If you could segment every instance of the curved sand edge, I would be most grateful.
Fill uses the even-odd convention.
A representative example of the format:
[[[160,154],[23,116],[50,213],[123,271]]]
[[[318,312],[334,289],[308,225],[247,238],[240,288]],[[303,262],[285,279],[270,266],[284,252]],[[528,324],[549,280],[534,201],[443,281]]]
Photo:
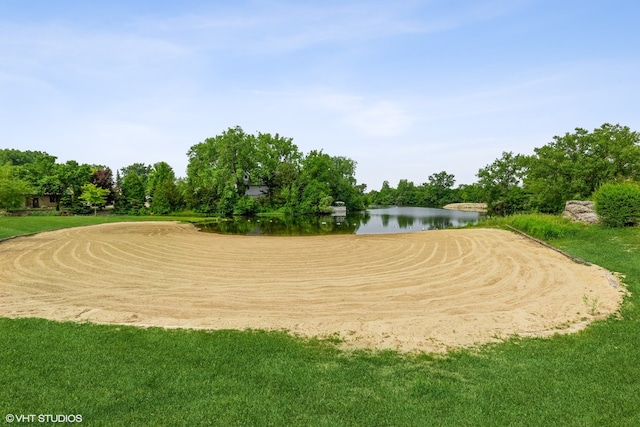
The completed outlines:
[[[161,222],[107,224],[54,231],[0,243],[0,317],[28,317],[176,328],[234,329],[283,329],[305,336],[328,336],[338,333],[349,346],[385,349],[437,351],[486,343],[517,334],[523,336],[541,336],[574,331],[617,310],[624,291],[611,285],[605,269],[574,263],[558,253],[507,231],[489,229],[447,230],[391,235],[351,235],[300,237],[231,236],[201,233],[189,225]]]

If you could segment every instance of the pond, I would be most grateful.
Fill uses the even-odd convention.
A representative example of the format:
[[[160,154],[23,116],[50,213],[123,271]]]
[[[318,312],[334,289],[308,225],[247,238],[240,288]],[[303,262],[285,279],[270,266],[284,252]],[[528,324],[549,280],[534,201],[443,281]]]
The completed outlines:
[[[408,207],[389,207],[385,208],[368,209],[363,212],[350,213],[344,217],[320,216],[268,217],[237,218],[214,223],[196,224],[201,231],[228,234],[255,235],[286,235],[290,236],[336,234],[374,234],[414,232],[463,226],[470,223],[477,223],[481,217],[480,213],[430,208]]]

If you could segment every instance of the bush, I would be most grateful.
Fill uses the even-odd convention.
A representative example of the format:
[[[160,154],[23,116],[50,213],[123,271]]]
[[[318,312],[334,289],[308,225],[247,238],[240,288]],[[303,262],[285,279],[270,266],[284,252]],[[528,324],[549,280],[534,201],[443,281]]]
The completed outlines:
[[[234,211],[234,215],[245,215],[247,216],[254,215],[258,212],[259,208],[259,204],[256,199],[248,196],[244,196],[236,203]]]
[[[595,209],[601,220],[603,225],[611,227],[620,227],[634,225],[640,223],[640,186],[634,183],[628,182],[617,184],[604,184],[594,193]]]
[[[84,202],[79,200],[77,200],[70,203],[67,207],[69,212],[74,215],[88,215],[93,213],[93,209]]]

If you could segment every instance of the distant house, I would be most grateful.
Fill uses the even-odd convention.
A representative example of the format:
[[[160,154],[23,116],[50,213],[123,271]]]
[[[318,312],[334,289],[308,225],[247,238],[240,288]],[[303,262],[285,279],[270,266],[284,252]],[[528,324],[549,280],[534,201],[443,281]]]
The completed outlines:
[[[247,171],[244,175],[244,183],[247,187],[245,191],[245,195],[256,199],[267,196],[269,192],[269,187],[265,185],[256,185],[250,184],[250,175]]]
[[[264,185],[249,185],[245,191],[245,195],[256,199],[267,196],[269,191],[269,187]]]
[[[25,198],[24,207],[27,208],[55,208],[58,206],[61,196],[57,194],[45,194],[43,195],[30,195]]]

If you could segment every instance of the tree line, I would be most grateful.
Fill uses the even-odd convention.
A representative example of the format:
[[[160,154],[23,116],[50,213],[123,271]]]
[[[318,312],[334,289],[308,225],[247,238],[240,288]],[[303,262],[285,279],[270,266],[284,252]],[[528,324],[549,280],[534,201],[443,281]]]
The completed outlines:
[[[366,204],[365,185],[358,185],[355,176],[356,162],[344,156],[332,156],[320,150],[314,150],[304,155],[290,138],[260,133],[256,135],[246,133],[239,127],[233,127],[216,136],[194,145],[187,152],[188,160],[187,177],[177,178],[169,163],[161,162],[150,165],[135,163],[116,171],[115,179],[110,168],[103,165],[78,164],[75,160],[57,164],[55,156],[40,151],[0,150],[0,209],[19,209],[28,195],[49,195],[56,198],[56,207],[77,214],[88,213],[99,206],[112,205],[116,213],[137,214],[165,214],[187,209],[202,213],[226,216],[234,214],[244,215],[276,211],[287,213],[314,214],[330,212],[335,201],[343,201],[349,210],[362,210]]]
[[[430,175],[427,182],[417,185],[412,182],[405,179],[401,179],[395,188],[390,186],[389,181],[384,181],[380,190],[373,190],[368,194],[370,203],[374,205],[385,205],[431,207],[440,208],[450,203],[463,202],[482,202],[479,185],[475,184],[466,185],[464,184],[454,187],[455,183],[455,176],[444,171]]]
[[[454,202],[487,202],[489,215],[506,215],[520,212],[561,213],[567,200],[591,200],[604,184],[626,183],[636,183],[640,181],[640,134],[624,126],[605,123],[591,132],[577,127],[575,132],[553,137],[553,141],[541,147],[535,148],[532,155],[517,154],[513,152],[503,152],[500,158],[480,169],[476,175],[478,179],[476,183],[454,187],[455,177],[444,171],[428,176],[428,182],[418,185],[403,179],[393,189],[386,180],[380,190],[370,192],[370,201],[375,204],[438,207]]]
[[[238,125],[189,148],[186,178],[177,178],[171,166],[164,162],[153,164],[135,163],[117,171],[115,178],[110,168],[103,165],[80,164],[72,160],[58,165],[54,156],[38,151],[0,150],[0,209],[19,209],[28,194],[50,195],[57,198],[57,208],[77,213],[90,213],[92,206],[113,205],[116,212],[131,214],[165,214],[186,209],[213,215],[251,214],[276,211],[289,214],[318,214],[330,212],[335,201],[343,201],[349,210],[360,210],[371,204],[439,207],[456,202],[486,202],[491,215],[504,215],[520,212],[559,213],[566,201],[573,199],[592,199],[596,191],[605,184],[640,181],[640,134],[624,126],[605,124],[591,132],[577,127],[575,132],[553,137],[553,141],[535,149],[532,155],[503,152],[502,156],[478,171],[476,183],[455,187],[455,176],[444,171],[430,174],[426,182],[418,185],[402,178],[394,189],[386,180],[380,189],[366,193],[366,185],[357,183],[355,176],[356,161],[342,156],[332,156],[319,149],[303,154],[290,138],[265,133],[247,134]]]
[[[351,210],[362,210],[366,204],[365,192],[366,186],[357,184],[355,176],[356,162],[344,156],[332,156],[320,150],[313,150],[304,156],[290,138],[262,133],[255,135],[245,133],[240,127],[230,128],[219,135],[192,146],[187,153],[189,159],[185,184],[185,197],[187,205],[200,212],[212,212],[220,215],[241,214],[251,214],[268,211],[280,211],[284,213],[317,214],[330,212],[334,202],[341,201]]]
[[[606,183],[640,183],[640,134],[624,126],[606,123],[590,132],[581,128],[576,128],[575,132],[553,137],[553,141],[541,147],[535,148],[532,155],[515,154],[511,152],[503,152],[502,156],[480,170],[477,175],[483,201],[488,203],[490,213],[502,215],[525,211],[548,213],[561,213],[567,200],[592,200],[596,191]]]

